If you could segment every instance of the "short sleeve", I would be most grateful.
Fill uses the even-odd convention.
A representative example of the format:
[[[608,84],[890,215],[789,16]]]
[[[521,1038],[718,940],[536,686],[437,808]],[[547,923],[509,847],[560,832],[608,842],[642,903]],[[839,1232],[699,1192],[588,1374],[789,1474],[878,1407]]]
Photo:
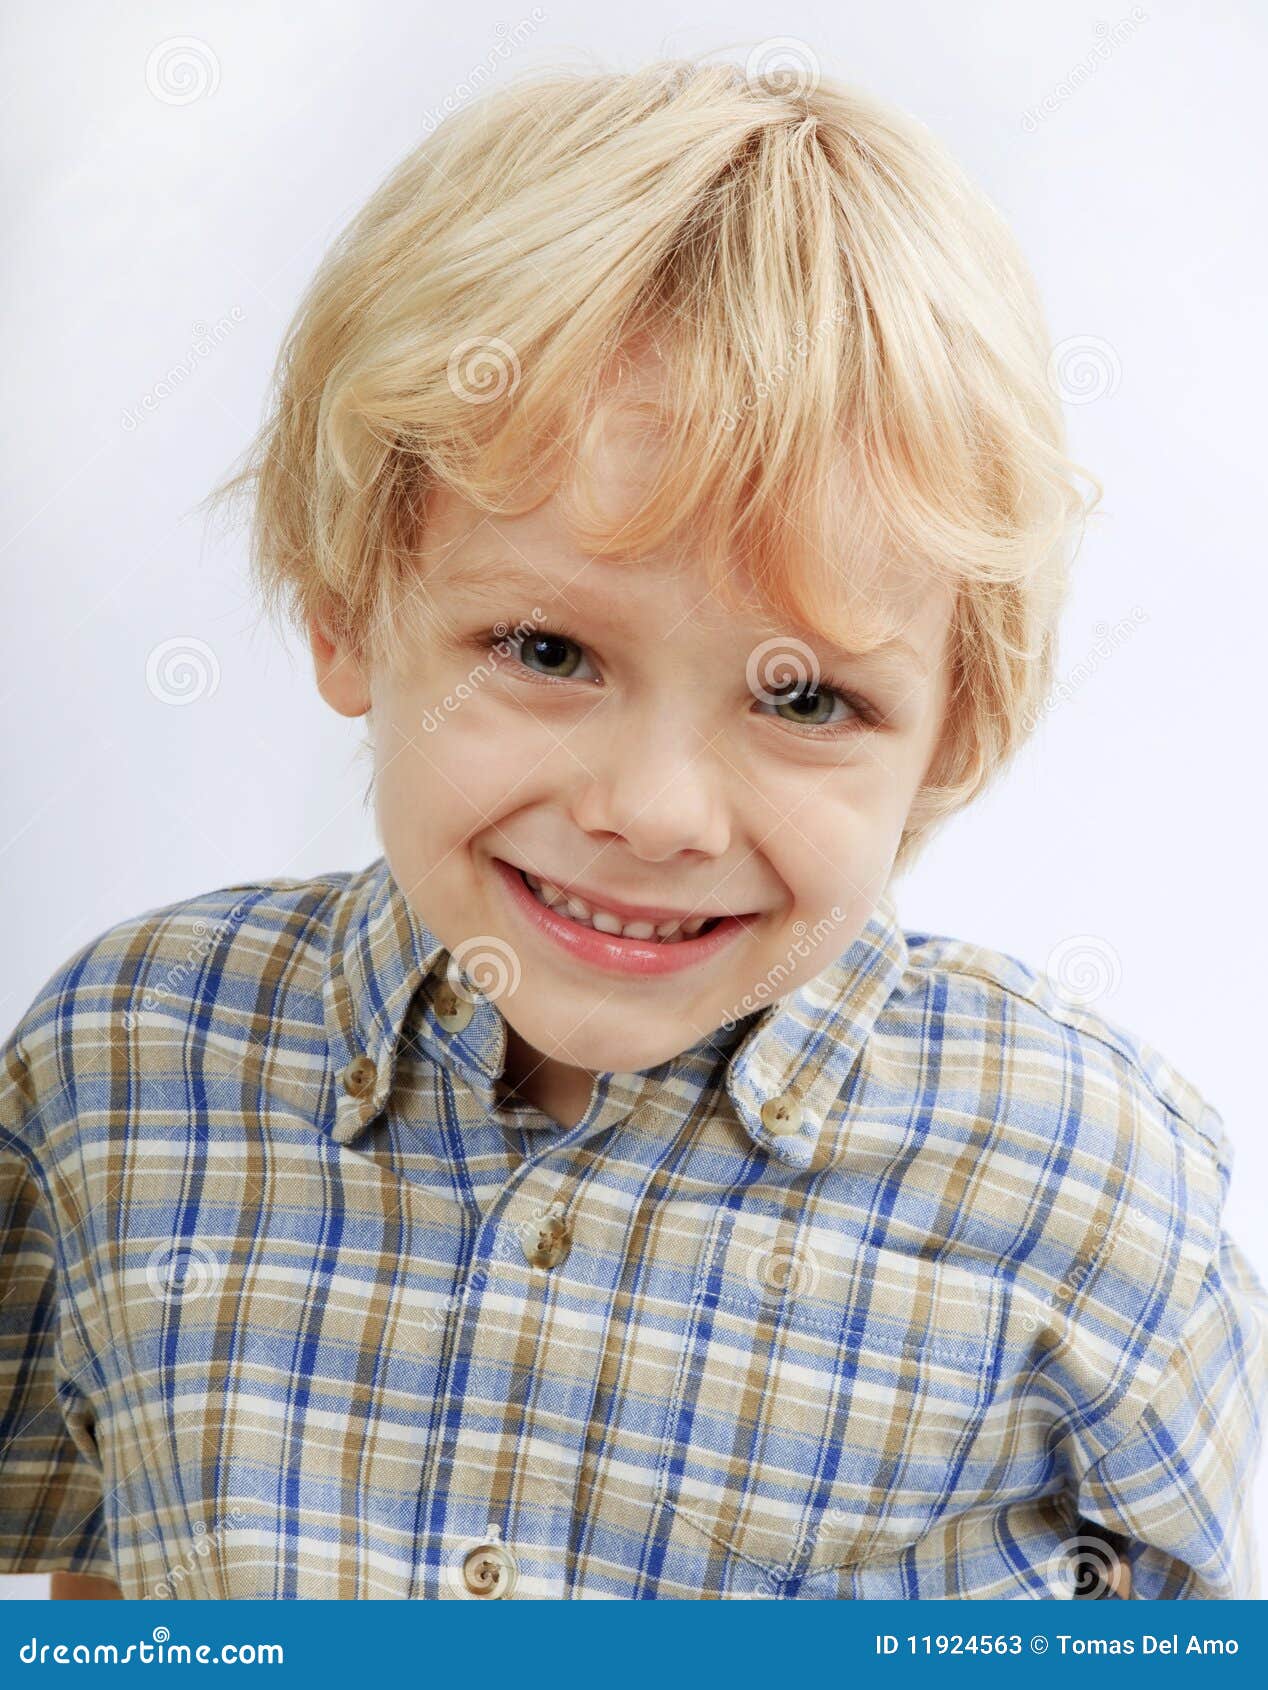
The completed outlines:
[[[60,1317],[56,1240],[43,1187],[31,1162],[0,1127],[0,1574],[61,1570],[115,1577],[103,1519],[101,1469],[93,1437],[91,1407],[64,1365],[59,1329]]]
[[[1127,1540],[1119,1552],[1129,1564],[1132,1596],[1141,1599],[1239,1599],[1259,1597],[1259,1572],[1252,1514],[1254,1476],[1259,1456],[1268,1372],[1268,1299],[1251,1266],[1226,1231],[1222,1233],[1193,1308],[1144,1408],[1125,1437],[1082,1473],[1076,1494],[1081,1517]]]

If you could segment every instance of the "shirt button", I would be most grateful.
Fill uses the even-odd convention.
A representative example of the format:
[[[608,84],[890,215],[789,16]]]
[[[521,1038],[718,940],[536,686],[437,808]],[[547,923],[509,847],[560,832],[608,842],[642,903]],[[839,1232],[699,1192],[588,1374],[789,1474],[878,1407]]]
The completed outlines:
[[[445,1031],[455,1033],[463,1031],[470,1022],[474,1013],[474,1005],[470,1000],[458,994],[450,984],[442,983],[434,994],[433,1005],[437,1020]]]
[[[769,1099],[761,1106],[760,1117],[763,1125],[774,1135],[788,1135],[799,1131],[803,1116],[803,1110],[800,1101],[791,1094],[785,1093]]]
[[[341,1078],[345,1090],[351,1097],[360,1098],[372,1092],[377,1076],[375,1063],[366,1055],[362,1054],[351,1061],[343,1068]]]
[[[563,1203],[555,1202],[543,1213],[526,1222],[521,1229],[520,1237],[525,1256],[531,1265],[546,1268],[557,1266],[567,1257],[570,1249],[572,1228],[565,1216]]]
[[[462,1567],[463,1584],[472,1596],[485,1599],[510,1597],[515,1585],[517,1572],[516,1562],[509,1549],[500,1542],[499,1529],[494,1525],[489,1525],[486,1540],[465,1555]]]

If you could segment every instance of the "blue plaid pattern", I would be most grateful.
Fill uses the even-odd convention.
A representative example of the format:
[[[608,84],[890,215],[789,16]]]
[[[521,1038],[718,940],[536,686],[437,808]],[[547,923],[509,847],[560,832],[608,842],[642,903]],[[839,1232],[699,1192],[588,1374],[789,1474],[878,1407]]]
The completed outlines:
[[[381,858],[361,872],[222,889],[121,922],[70,959],[41,990],[3,1051],[0,1160],[0,1572],[66,1569],[114,1576],[127,1596],[474,1598],[471,1552],[491,1542],[515,1598],[1032,1598],[1066,1594],[1073,1547],[1090,1538],[1127,1570],[1135,1597],[1233,1598],[1259,1594],[1248,1501],[1263,1413],[1268,1300],[1222,1223],[1232,1155],[1219,1115],[1153,1048],[1077,1006],[1017,959],[941,936],[903,931],[888,893],[855,943],[817,978],[652,1071],[601,1075],[579,1124],[563,1129],[500,1087],[506,1026],[494,1000],[455,993],[441,944],[417,921]],[[526,1246],[542,1216],[564,1217],[572,1242],[562,1261],[536,1266]]]

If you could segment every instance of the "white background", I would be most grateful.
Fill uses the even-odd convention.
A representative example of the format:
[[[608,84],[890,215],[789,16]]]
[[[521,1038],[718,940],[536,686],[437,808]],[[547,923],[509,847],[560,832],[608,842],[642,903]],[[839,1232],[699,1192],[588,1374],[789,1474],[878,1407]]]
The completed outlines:
[[[259,420],[273,356],[302,288],[334,234],[396,160],[422,137],[425,119],[534,7],[428,3],[41,4],[5,6],[4,158],[6,446],[0,466],[5,583],[0,1025],[7,1031],[53,968],[102,929],[138,911],[239,880],[358,867],[377,855],[358,728],[318,701],[303,654],[254,624],[240,536],[209,536],[191,509],[230,466]],[[544,16],[500,69],[568,60],[628,69],[656,56],[725,50],[735,59],[774,35],[809,42],[826,71],[898,103],[932,127],[1007,215],[1038,276],[1054,340],[1091,337],[1111,348],[1108,392],[1068,408],[1074,453],[1104,479],[1108,496],[1081,553],[1060,668],[1075,681],[1003,788],[952,825],[897,894],[905,925],[979,941],[1048,968],[1056,946],[1089,938],[1110,974],[1095,1010],[1158,1046],[1224,1115],[1237,1149],[1230,1224],[1268,1277],[1261,1012],[1264,555],[1262,551],[1265,218],[1255,159],[1265,156],[1264,17],[1252,5],[1159,3],[1117,10],[999,4],[664,4],[605,8],[543,0]],[[186,708],[161,703],[147,687],[147,658],[162,641],[194,638],[215,652],[219,685]],[[149,92],[146,61],[162,42],[192,36],[217,85],[185,104]],[[1100,658],[1097,627],[1125,619],[1133,630]],[[1260,1538],[1268,1545],[1268,1475],[1260,1474]]]

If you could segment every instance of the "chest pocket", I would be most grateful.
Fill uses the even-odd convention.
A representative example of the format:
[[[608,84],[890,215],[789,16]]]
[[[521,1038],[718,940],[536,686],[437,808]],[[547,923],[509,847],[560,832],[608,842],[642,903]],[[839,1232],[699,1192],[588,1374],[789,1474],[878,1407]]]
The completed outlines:
[[[702,1252],[657,1481],[662,1527],[676,1556],[717,1559],[719,1549],[773,1573],[775,1582],[892,1553],[917,1540],[950,1506],[967,1507],[989,1486],[989,1463],[975,1453],[997,1376],[1003,1303],[1000,1285],[989,1273],[865,1243],[797,1217],[741,1210],[718,1215]]]

